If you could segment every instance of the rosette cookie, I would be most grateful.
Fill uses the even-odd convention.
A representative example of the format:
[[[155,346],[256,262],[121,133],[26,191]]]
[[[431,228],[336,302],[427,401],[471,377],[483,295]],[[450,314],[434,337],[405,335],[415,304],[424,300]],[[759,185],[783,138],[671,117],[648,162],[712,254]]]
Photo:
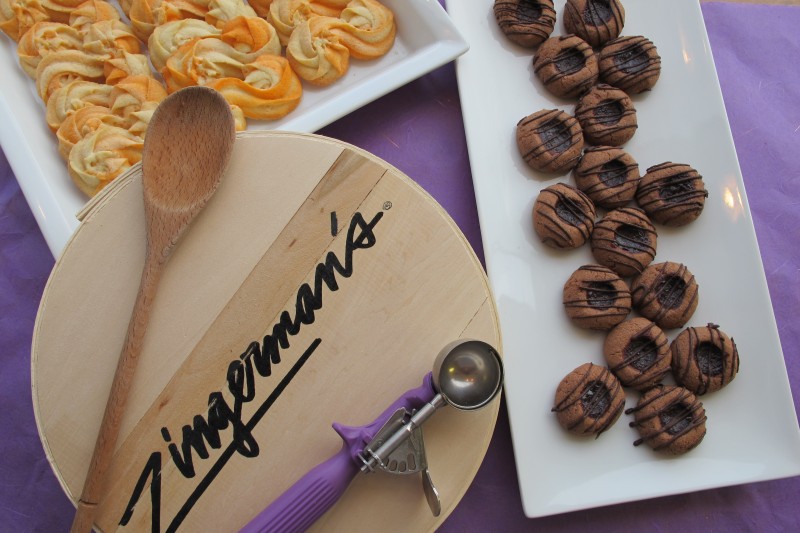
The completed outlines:
[[[80,109],[74,113],[70,114],[57,130],[56,134],[58,141],[58,150],[63,159],[68,160],[71,151],[75,144],[85,137],[98,129],[101,125],[106,124],[114,126],[123,127],[123,119],[112,114],[111,110],[106,107],[96,106],[88,106]]]
[[[44,102],[47,102],[51,94],[58,89],[76,80],[82,80],[100,82],[104,81],[104,66],[102,57],[76,50],[66,50],[49,54],[40,61],[37,67],[36,78],[36,86],[37,92]]]
[[[352,57],[357,59],[368,60],[385,55],[393,45],[396,33],[396,27],[392,11],[375,0],[351,0],[338,18],[339,22],[334,23],[331,32],[339,36],[341,44],[348,48]]]
[[[0,0],[0,29],[9,36],[12,40],[17,41],[32,27],[39,22],[50,21],[50,16],[41,4],[39,0]]]
[[[165,0],[132,0],[129,9],[126,13],[130,19],[135,35],[143,41],[147,42],[155,27],[173,21],[187,19],[200,19],[204,20],[209,8],[209,1],[202,1],[195,3],[189,1],[173,2]]]
[[[155,28],[148,40],[148,49],[153,66],[159,73],[166,65],[167,60],[182,45],[194,39],[219,36],[221,34],[221,30],[200,19],[184,19],[168,22]]]
[[[47,102],[46,111],[46,120],[51,131],[55,132],[63,121],[72,113],[84,107],[94,105],[98,106],[109,107],[109,98],[112,87],[106,84],[80,80],[70,83],[54,91]]]
[[[306,22],[315,15],[308,0],[272,0],[271,3],[267,0],[269,12],[267,20],[276,30],[282,45],[287,46],[290,38],[296,27]],[[263,7],[256,10],[259,11],[263,11]]]
[[[123,56],[125,52],[136,54],[141,53],[141,44],[138,38],[133,34],[133,28],[117,20],[104,20],[89,25],[84,32],[84,38],[83,51],[106,59]]]
[[[103,0],[87,0],[79,5],[75,10],[71,11],[69,19],[69,25],[75,28],[83,31],[90,25],[96,22],[107,20],[120,20],[120,15],[116,8],[109,3]]]
[[[142,139],[132,134],[125,129],[104,124],[76,144],[70,152],[68,169],[71,177],[80,190],[88,196],[93,196],[134,164],[141,160],[143,145]]]
[[[281,45],[276,30],[266,21],[257,17],[245,17],[239,16],[225,23],[222,27],[222,33],[218,36],[222,41],[231,46],[235,58],[242,63],[249,63],[255,61],[260,55],[272,55],[277,56],[281,55]]]
[[[238,17],[251,18],[256,19],[258,14],[243,0],[208,0],[208,10],[205,15],[205,21],[214,26],[220,28],[230,21]]]
[[[286,115],[297,107],[302,97],[302,88],[300,80],[292,70],[285,58],[273,55],[261,55],[253,62],[243,65],[240,76],[223,78],[210,81],[206,85],[220,92],[231,105],[239,108],[246,117],[265,120],[277,119]]]
[[[158,105],[167,95],[165,88],[156,80],[149,76],[131,76],[119,82],[112,90],[109,97],[109,107],[113,113],[123,119],[122,127],[124,127],[137,136],[144,138],[145,132],[153,113]]]
[[[108,59],[104,62],[104,76],[108,85],[114,85],[126,78],[133,76],[151,76],[152,74],[146,55],[140,54],[132,54],[127,52],[123,52],[122,56]]]
[[[86,0],[40,0],[41,5],[49,16],[49,19],[53,21],[68,24],[71,14]]]
[[[37,66],[43,57],[59,51],[70,50],[81,50],[83,46],[83,37],[80,31],[68,25],[61,23],[45,21],[34,24],[19,40],[17,50],[18,59],[22,68],[31,78],[35,78]]]
[[[298,76],[312,84],[320,86],[327,86],[342,77],[348,68],[350,52],[340,41],[339,36],[331,31],[332,23],[336,23],[337,19],[318,16],[302,23],[293,31],[286,50],[286,55],[289,63]]]
[[[231,46],[216,38],[205,38],[203,39],[194,39],[180,46],[174,54],[168,58],[166,65],[162,71],[168,92],[174,92],[181,88],[194,85],[204,85],[213,80],[228,77],[240,77],[243,64],[233,57]]]

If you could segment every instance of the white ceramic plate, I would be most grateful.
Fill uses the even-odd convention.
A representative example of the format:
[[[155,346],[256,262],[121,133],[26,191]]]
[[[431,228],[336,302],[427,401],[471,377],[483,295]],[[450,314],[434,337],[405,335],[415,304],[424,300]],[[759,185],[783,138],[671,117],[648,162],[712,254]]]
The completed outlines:
[[[602,364],[602,334],[582,331],[569,324],[560,301],[563,284],[576,268],[593,261],[588,247],[560,254],[541,244],[532,229],[531,208],[539,190],[560,180],[575,184],[571,177],[539,174],[526,166],[516,150],[515,127],[519,119],[542,108],[560,108],[572,114],[575,102],[551,98],[534,77],[531,66],[532,53],[505,40],[492,15],[492,0],[474,2],[449,2],[450,13],[471,47],[457,62],[457,71],[488,272],[498,305],[504,339],[507,402],[525,515],[533,517],[671,494],[800,474],[800,433],[748,204],[698,0],[626,0],[625,35],[645,35],[656,44],[663,60],[661,79],[650,93],[634,97],[640,129],[626,147],[643,169],[668,160],[691,164],[702,174],[710,194],[701,218],[685,228],[674,230],[659,227],[657,262],[669,260],[685,263],[700,282],[700,303],[689,325],[715,323],[735,338],[741,355],[741,373],[727,388],[702,398],[708,415],[706,438],[699,447],[682,457],[668,458],[632,444],[638,436],[628,424],[632,417],[625,415],[598,440],[571,438],[558,425],[551,409],[557,384],[570,370],[587,361]],[[555,2],[559,16],[555,34],[564,33],[561,18],[565,1]],[[626,407],[634,406],[638,396],[629,393]],[[670,330],[667,337],[674,339],[678,330]]]
[[[394,12],[398,30],[395,44],[386,56],[374,61],[352,61],[347,74],[333,85],[323,89],[305,86],[303,100],[298,108],[282,120],[270,122],[249,120],[248,130],[268,129],[303,132],[313,132],[360,107],[452,60],[467,50],[467,45],[437,0],[384,0],[385,4]],[[64,163],[57,153],[57,141],[45,124],[44,107],[36,93],[33,82],[18,65],[15,43],[0,33],[0,71],[3,80],[0,86],[0,143],[53,254],[58,256],[77,225],[76,213],[84,206],[86,199],[71,182]]]

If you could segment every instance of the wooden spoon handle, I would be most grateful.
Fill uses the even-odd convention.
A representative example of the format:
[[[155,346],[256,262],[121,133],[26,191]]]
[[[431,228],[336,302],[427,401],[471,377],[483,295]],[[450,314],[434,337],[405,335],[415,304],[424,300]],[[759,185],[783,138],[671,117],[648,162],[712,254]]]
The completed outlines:
[[[74,519],[71,528],[71,533],[83,533],[91,531],[98,506],[103,496],[107,471],[112,461],[121,422],[141,350],[152,304],[165,262],[153,259],[154,255],[148,252],[143,271],[138,294],[134,306],[126,337],[114,377],[87,475]]]

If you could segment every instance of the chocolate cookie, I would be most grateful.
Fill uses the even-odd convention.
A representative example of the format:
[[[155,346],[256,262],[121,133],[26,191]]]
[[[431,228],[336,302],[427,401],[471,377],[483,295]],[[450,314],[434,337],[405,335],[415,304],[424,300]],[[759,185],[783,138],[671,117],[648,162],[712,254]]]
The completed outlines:
[[[708,194],[701,175],[689,165],[668,162],[648,168],[640,183],[636,196],[637,202],[645,211],[651,219],[658,223],[670,226],[682,226],[694,220],[701,214]]]
[[[638,390],[645,390],[659,383],[670,371],[671,355],[667,338],[664,333],[656,324],[645,318],[638,317],[623,322],[612,329],[607,336],[604,343],[603,351],[605,359],[610,369],[618,378],[623,385]]]
[[[638,164],[631,155],[619,148],[613,147],[600,146],[586,148],[581,159],[572,173],[578,189],[584,192],[597,205],[608,209],[612,209],[625,206],[634,198],[640,179]]]
[[[696,394],[701,395],[719,390],[734,379],[739,369],[739,355],[735,342],[715,324],[709,324],[705,327],[690,327],[681,332],[673,341],[671,345],[673,373],[677,382]]]
[[[627,410],[625,414],[634,414],[634,421],[629,424],[638,430],[641,438],[634,442],[635,446],[646,444],[654,450],[673,455],[678,455],[688,452],[700,444],[706,433],[706,415],[702,404],[695,395],[683,387],[667,386],[661,385],[646,391],[640,399],[636,407]]]
[[[634,307],[645,317],[653,321],[664,329],[679,328],[686,324],[693,314],[698,304],[699,294],[698,286],[693,275],[686,266],[673,262],[664,262],[647,266],[640,275],[633,279],[631,287],[632,298]]]
[[[615,326],[624,320],[630,312],[632,303],[628,286],[616,273],[605,267],[598,265],[584,265],[574,272],[565,284],[563,291],[563,304],[567,314],[576,326],[587,329],[602,330],[607,330]]]
[[[555,405],[551,411],[556,413],[559,424],[570,433],[583,436],[593,435],[598,436],[612,426],[624,410],[625,394],[619,382],[607,368],[589,363],[584,363],[564,377],[558,386],[555,397]]]
[[[566,172],[574,168],[578,161],[584,145],[583,136],[579,123],[575,118],[562,111],[554,109],[552,110],[541,110],[522,119],[517,123],[516,138],[519,151],[526,163],[533,169],[545,172]]]
[[[599,74],[597,57],[589,44],[575,34],[548,38],[538,48],[533,61],[534,72],[539,79],[552,94],[563,97],[577,97],[596,83]]]
[[[650,264],[656,255],[657,241],[657,232],[645,214],[641,209],[633,207],[623,207],[608,212],[605,217],[595,224],[590,240],[592,252],[597,262],[612,269],[623,277],[636,275],[643,271],[646,266]]]
[[[567,32],[576,34],[594,47],[599,47],[611,39],[618,37],[624,25],[625,17],[625,12],[624,8],[619,0],[567,0],[564,13],[564,24]]]
[[[493,9],[495,17],[500,28],[508,39],[522,46],[531,48],[537,46],[549,37],[555,27],[556,14],[552,0],[495,0]]]
[[[600,52],[599,64],[600,78],[607,83],[624,90],[630,94],[638,93],[652,89],[658,80],[661,70],[661,60],[655,45],[647,38],[640,36],[627,36],[617,38],[605,44]]]
[[[594,86],[580,98],[575,110],[575,116],[582,127],[585,141],[593,145],[616,146],[621,146],[632,138],[638,127],[636,111],[630,97],[622,90],[606,84],[600,84]]]
[[[532,215],[534,228],[543,243],[553,248],[570,249],[583,245],[591,234],[596,214],[595,208],[590,199],[576,188],[564,183],[557,183],[540,191],[535,202]]]

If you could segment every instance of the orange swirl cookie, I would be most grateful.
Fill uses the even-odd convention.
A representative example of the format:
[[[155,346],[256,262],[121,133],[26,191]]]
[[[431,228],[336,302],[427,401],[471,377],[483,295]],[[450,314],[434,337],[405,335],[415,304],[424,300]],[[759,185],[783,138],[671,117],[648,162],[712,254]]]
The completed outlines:
[[[265,120],[277,119],[286,115],[298,106],[302,95],[302,87],[299,79],[290,67],[287,60],[283,57],[271,55],[261,55],[253,62],[242,66],[240,77],[228,77],[210,81],[206,85],[219,91],[230,104],[239,107],[246,117]]]
[[[203,39],[194,39],[181,46],[168,59],[166,65],[162,71],[168,92],[174,92],[181,88],[194,85],[204,85],[213,80],[229,77],[240,77],[243,64],[232,57],[230,46],[217,38],[205,38]]]
[[[120,16],[116,8],[109,3],[103,0],[87,0],[79,5],[70,12],[69,25],[79,30],[84,30],[93,23],[105,20],[120,20]]]
[[[182,45],[194,39],[218,36],[222,31],[202,20],[196,19],[183,19],[168,22],[155,28],[148,40],[148,49],[151,61],[157,72],[161,72],[170,56]]]
[[[133,34],[133,28],[117,20],[103,20],[89,25],[84,32],[84,38],[83,51],[104,58],[121,57],[124,52],[137,54],[141,52],[141,44],[138,38]]]
[[[240,16],[232,19],[224,24],[219,38],[231,47],[234,57],[242,63],[249,63],[255,61],[260,55],[281,55],[281,45],[276,30],[266,20],[256,17],[246,17]]]
[[[315,15],[308,0],[273,0],[269,6],[269,13],[267,20],[276,30],[278,34],[282,45],[287,46],[294,29]]]
[[[45,103],[54,91],[76,80],[82,80],[100,82],[104,82],[104,71],[103,58],[77,50],[66,50],[49,54],[40,61],[37,67],[36,78],[36,90]]]
[[[331,31],[332,24],[336,23],[337,19],[319,16],[303,22],[293,31],[286,50],[286,55],[290,65],[300,78],[318,86],[327,86],[342,77],[348,69],[350,52],[339,40],[339,36]]]
[[[22,68],[31,78],[35,78],[37,67],[42,58],[52,53],[65,50],[82,50],[84,38],[80,31],[66,24],[47,21],[35,23],[19,40],[17,50],[18,59]]]
[[[243,0],[208,0],[208,9],[205,15],[205,21],[214,26],[220,28],[230,21],[238,17],[251,18],[257,18],[256,12]]]
[[[123,120],[112,113],[107,107],[97,106],[88,106],[80,109],[74,113],[70,114],[57,130],[56,134],[58,141],[58,145],[59,153],[63,159],[68,160],[71,151],[75,144],[88,135],[95,131],[103,124],[121,127],[123,126]]]
[[[396,27],[392,11],[376,0],[351,0],[338,18],[343,22],[334,24],[331,29],[332,33],[339,36],[341,44],[347,47],[353,57],[357,59],[369,60],[385,55],[395,42]]]
[[[122,128],[104,124],[76,144],[70,152],[68,169],[71,177],[80,190],[88,196],[93,196],[113,180],[134,164],[140,161],[143,147],[143,140]]]
[[[69,23],[70,15],[86,0],[39,0],[42,6],[48,14],[51,20],[56,22]]]
[[[150,76],[139,75],[126,78],[119,82],[111,91],[109,97],[109,108],[117,116],[123,119],[121,126],[134,134],[143,138],[153,112],[159,103],[168,95],[162,84]]]
[[[107,85],[114,85],[126,78],[134,76],[151,76],[152,74],[147,57],[142,54],[133,54],[123,51],[122,56],[110,58],[104,61],[104,74]]]
[[[106,84],[80,80],[76,80],[53,92],[46,105],[46,121],[51,130],[55,132],[68,115],[84,107],[93,105],[109,107],[109,97],[112,87]]]
[[[17,41],[32,27],[39,22],[49,21],[52,19],[39,0],[0,0],[0,29],[9,36],[12,40]]]

